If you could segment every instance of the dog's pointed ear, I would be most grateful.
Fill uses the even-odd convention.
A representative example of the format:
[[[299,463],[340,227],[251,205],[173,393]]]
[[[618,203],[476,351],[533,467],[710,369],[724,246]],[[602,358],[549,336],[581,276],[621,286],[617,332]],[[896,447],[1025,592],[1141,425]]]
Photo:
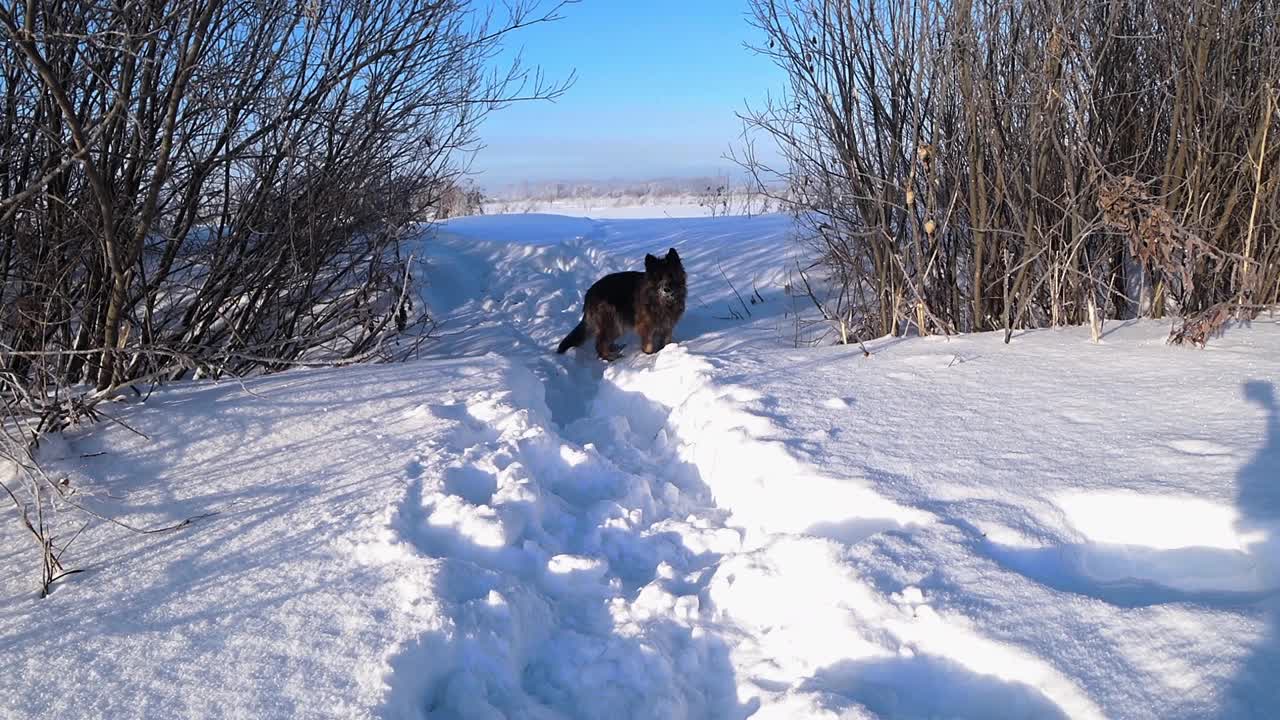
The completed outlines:
[[[659,262],[658,258],[651,254],[646,254],[645,261],[645,267],[646,271],[651,271],[655,269]]]
[[[665,258],[667,262],[679,261],[680,259],[678,254],[675,248],[670,248]]]

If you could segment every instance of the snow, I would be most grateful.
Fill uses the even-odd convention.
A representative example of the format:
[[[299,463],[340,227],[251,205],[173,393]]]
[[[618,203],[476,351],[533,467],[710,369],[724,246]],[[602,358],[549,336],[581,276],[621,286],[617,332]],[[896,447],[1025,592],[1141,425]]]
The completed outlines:
[[[1164,322],[1110,322],[1099,345],[1082,329],[938,338],[882,338],[860,350],[807,342],[812,303],[787,291],[797,252],[787,217],[598,220],[533,214],[459,218],[427,232],[415,250],[430,283],[423,296],[443,322],[423,358],[401,365],[289,372],[261,379],[177,384],[112,413],[145,435],[106,422],[50,441],[41,456],[99,512],[148,528],[213,512],[174,534],[140,535],[97,522],[68,551],[68,565],[85,569],[37,600],[31,546],[9,514],[0,519],[6,562],[0,566],[0,717],[666,718],[1272,718],[1280,708],[1280,364],[1280,325],[1268,317],[1234,329],[1202,351],[1164,345]],[[604,272],[638,267],[644,253],[677,247],[690,275],[689,312],[662,353],[641,355],[632,336],[621,360],[605,368],[589,351],[551,352],[581,315],[581,292]]]

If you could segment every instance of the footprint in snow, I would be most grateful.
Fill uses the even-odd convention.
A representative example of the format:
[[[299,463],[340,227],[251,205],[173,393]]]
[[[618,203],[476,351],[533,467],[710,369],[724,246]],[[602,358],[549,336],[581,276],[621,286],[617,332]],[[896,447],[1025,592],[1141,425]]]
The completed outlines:
[[[473,465],[456,465],[446,468],[443,474],[443,480],[446,492],[461,498],[474,505],[489,505],[497,489],[498,483],[497,477],[492,474]]]

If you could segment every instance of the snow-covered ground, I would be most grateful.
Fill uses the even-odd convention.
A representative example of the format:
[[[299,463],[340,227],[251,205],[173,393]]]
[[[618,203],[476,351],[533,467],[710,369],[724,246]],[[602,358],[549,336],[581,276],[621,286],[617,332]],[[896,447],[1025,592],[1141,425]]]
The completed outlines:
[[[0,716],[28,718],[236,717],[529,718],[1269,718],[1280,710],[1280,325],[1268,318],[1229,332],[1202,351],[1164,345],[1165,323],[1111,323],[1098,346],[1080,329],[1020,333],[1006,346],[999,335],[875,340],[869,357],[850,347],[797,347],[795,317],[810,301],[787,294],[791,226],[785,217],[601,220],[530,214],[452,220],[420,243],[432,279],[425,298],[445,321],[427,357],[404,365],[290,372],[264,379],[172,386],[114,414],[147,437],[107,422],[45,446],[43,456],[103,513],[147,527],[214,512],[177,533],[141,536],[98,522],[72,547],[67,564],[83,568],[42,601],[34,596],[31,545],[8,514],[0,518]],[[640,267],[644,253],[678,248],[690,275],[689,309],[673,344],[654,356],[637,355],[633,337],[623,359],[605,368],[587,351],[555,356],[553,346],[578,321],[582,291],[603,272]]]

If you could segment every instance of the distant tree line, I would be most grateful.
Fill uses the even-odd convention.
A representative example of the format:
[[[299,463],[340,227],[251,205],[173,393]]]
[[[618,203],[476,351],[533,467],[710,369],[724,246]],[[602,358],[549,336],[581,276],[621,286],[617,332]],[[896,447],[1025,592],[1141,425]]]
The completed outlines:
[[[787,73],[788,93],[743,113],[749,127],[780,144],[784,166],[767,167],[748,156],[742,161],[760,180],[783,181],[806,238],[820,249],[836,291],[823,302],[842,328],[862,337],[916,330],[937,333],[1027,328],[1086,323],[1092,318],[1182,317],[1172,339],[1201,343],[1230,318],[1249,318],[1280,301],[1280,156],[1280,4],[1266,0],[1053,0],[750,0],[755,25],[763,32],[759,49]]]
[[[763,214],[776,211],[779,204],[775,196],[785,193],[785,187],[773,187],[767,196],[753,176],[727,173],[716,176],[698,176],[635,180],[549,181],[509,183],[497,186],[481,198],[498,214],[553,210],[558,206],[576,206],[586,209],[605,207],[672,205],[695,205],[704,208],[710,216]]]

